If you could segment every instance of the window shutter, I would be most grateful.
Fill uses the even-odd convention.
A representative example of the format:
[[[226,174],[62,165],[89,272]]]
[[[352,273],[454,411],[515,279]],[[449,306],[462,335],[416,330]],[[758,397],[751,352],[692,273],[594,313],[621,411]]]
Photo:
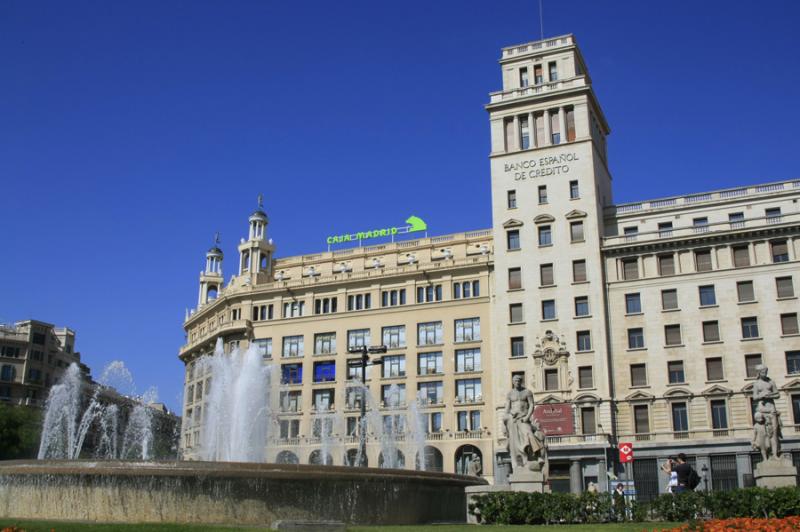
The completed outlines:
[[[573,261],[573,277],[575,282],[582,282],[586,280],[586,262],[583,260]]]
[[[703,337],[704,341],[708,342],[719,341],[719,329],[717,321],[712,321],[708,322],[703,322]]]
[[[649,432],[649,422],[648,407],[645,405],[635,405],[634,408],[635,432],[640,434]]]
[[[723,380],[722,362],[722,358],[710,358],[706,360],[707,372],[707,376],[708,380]]]
[[[785,335],[798,334],[798,325],[797,316],[796,312],[791,314],[785,314],[781,315],[781,321],[782,333]]]
[[[567,139],[569,141],[574,141],[576,137],[575,124],[575,114],[573,108],[566,108],[566,117]]]
[[[777,289],[777,293],[778,297],[794,297],[793,283],[791,277],[786,277],[784,278],[777,278],[776,281]]]
[[[748,282],[741,282],[737,283],[738,300],[741,302],[751,301],[755,300],[753,286],[752,282],[746,281]]]
[[[639,278],[638,269],[638,259],[629,259],[623,261],[624,272],[624,280],[633,280]]]
[[[675,271],[674,262],[674,255],[664,255],[659,257],[659,267],[660,275],[664,276],[669,275],[674,275]]]
[[[665,328],[666,345],[679,345],[681,342],[681,334],[679,325],[666,325]]]
[[[695,253],[696,259],[696,267],[698,272],[707,271],[711,271],[712,267],[710,251],[700,251]]]
[[[553,273],[553,265],[541,265],[541,282],[542,286],[548,286],[554,284]]]
[[[737,247],[733,249],[734,261],[734,267],[740,267],[750,266],[749,251],[748,247],[745,246],[741,247]]]
[[[677,294],[677,290],[666,290],[662,292],[662,308],[666,310],[674,309],[678,308]]]

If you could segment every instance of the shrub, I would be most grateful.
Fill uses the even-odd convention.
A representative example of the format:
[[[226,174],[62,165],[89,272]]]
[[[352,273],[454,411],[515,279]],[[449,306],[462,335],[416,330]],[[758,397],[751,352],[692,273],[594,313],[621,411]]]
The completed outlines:
[[[610,521],[642,521],[648,518],[667,521],[692,521],[700,518],[711,517],[718,519],[741,518],[782,518],[800,515],[800,489],[793,487],[774,489],[750,488],[727,491],[703,492],[687,492],[675,495],[665,494],[646,504],[626,500],[624,507],[607,493],[585,493],[581,494],[500,492],[477,496],[469,509],[481,522],[489,524],[543,524],[596,523]]]

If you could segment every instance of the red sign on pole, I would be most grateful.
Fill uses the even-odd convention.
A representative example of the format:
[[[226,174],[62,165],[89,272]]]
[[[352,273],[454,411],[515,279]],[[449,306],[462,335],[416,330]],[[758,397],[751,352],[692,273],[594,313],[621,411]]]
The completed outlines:
[[[620,463],[625,463],[634,461],[633,450],[633,444],[628,442],[620,442],[619,445],[619,457]]]

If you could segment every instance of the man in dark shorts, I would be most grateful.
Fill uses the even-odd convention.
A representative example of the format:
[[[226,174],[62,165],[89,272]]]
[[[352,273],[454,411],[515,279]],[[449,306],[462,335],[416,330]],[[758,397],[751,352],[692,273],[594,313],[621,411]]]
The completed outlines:
[[[677,455],[677,465],[673,465],[673,469],[677,474],[677,485],[674,489],[674,493],[680,493],[690,490],[689,483],[689,478],[692,470],[690,465],[686,461],[686,456],[683,452]]]

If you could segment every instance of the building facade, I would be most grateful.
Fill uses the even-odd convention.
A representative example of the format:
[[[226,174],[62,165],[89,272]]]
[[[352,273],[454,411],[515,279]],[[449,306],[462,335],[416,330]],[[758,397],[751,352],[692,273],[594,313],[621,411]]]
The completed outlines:
[[[80,353],[75,351],[75,332],[68,328],[57,328],[51,324],[35,320],[25,320],[14,324],[0,326],[0,401],[7,404],[43,407],[51,386],[56,383],[69,365],[74,362],[79,364],[88,376],[88,368],[80,363]]]
[[[492,229],[277,259],[266,235],[267,216],[259,210],[250,217],[249,238],[239,245],[238,272],[226,286],[221,275],[222,251],[212,247],[200,280],[199,306],[184,322],[188,341],[179,354],[187,365],[182,446],[190,459],[201,441],[203,388],[207,375],[197,375],[192,364],[221,337],[228,346],[258,344],[271,364],[279,364],[290,412],[282,412],[275,450],[290,451],[304,464],[319,447],[313,416],[332,409],[348,420],[358,413],[348,401],[348,347],[361,343],[389,345],[383,369],[368,376],[368,387],[392,418],[386,394],[394,383],[404,405],[417,400],[427,415],[426,460],[445,471],[463,472],[468,461],[480,455],[485,477],[501,484],[509,471],[502,420],[512,376],[522,374],[548,424],[551,489],[581,491],[592,481],[605,488],[610,477],[620,474],[615,447],[621,442],[633,442],[636,458],[631,472],[643,499],[657,494],[668,483],[658,467],[669,454],[688,453],[716,489],[747,485],[752,478],[750,389],[757,364],[766,364],[781,391],[780,408],[786,449],[800,449],[795,434],[800,426],[800,339],[797,322],[798,255],[800,251],[800,181],[795,180],[617,205],[613,201],[606,142],[609,129],[573,35],[504,48],[500,61],[504,86],[487,103],[491,133]],[[355,445],[352,421],[347,421],[334,462],[340,465]],[[377,443],[373,442],[368,463],[381,464]]]

